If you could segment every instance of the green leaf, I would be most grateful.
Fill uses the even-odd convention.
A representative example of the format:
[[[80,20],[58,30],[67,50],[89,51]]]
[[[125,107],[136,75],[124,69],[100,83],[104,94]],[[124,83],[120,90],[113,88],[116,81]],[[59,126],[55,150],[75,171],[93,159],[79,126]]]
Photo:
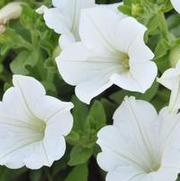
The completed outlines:
[[[157,111],[160,111],[164,106],[168,106],[169,102],[170,95],[170,91],[164,88],[162,89],[160,89],[152,101],[152,103],[155,107]]]
[[[14,74],[18,74],[27,75],[29,74],[29,72],[26,67],[26,64],[30,62],[26,61],[28,60],[27,57],[29,57],[30,52],[29,52],[25,50],[21,52],[20,52],[15,59],[13,59],[12,63],[10,65],[11,70]]]
[[[31,171],[30,176],[30,180],[33,181],[37,181],[41,180],[43,174],[42,170],[38,170],[36,171]]]
[[[150,102],[155,96],[158,90],[159,86],[159,84],[155,81],[150,89],[147,90],[144,94],[135,92],[130,92],[125,90],[121,90],[114,93],[110,96],[110,99],[117,103],[117,104],[121,104],[124,99],[125,96],[135,96],[137,100],[138,99],[144,100]]]
[[[74,105],[73,114],[74,122],[74,126],[73,130],[78,132],[82,132],[83,131],[85,127],[85,123],[88,113],[88,106],[80,101],[77,97],[74,96],[72,100],[72,101]]]
[[[167,18],[167,21],[170,32],[174,34],[177,38],[178,37],[180,36],[180,15],[178,14],[173,14]]]
[[[86,125],[87,131],[94,131],[95,133],[102,127],[106,124],[106,116],[104,108],[101,102],[99,101],[95,101],[91,108],[87,118]]]
[[[88,168],[87,164],[82,164],[84,165],[79,165],[72,169],[72,170],[68,176],[65,180],[66,181],[88,181]]]
[[[155,55],[156,57],[155,58],[157,59],[162,57],[165,56],[170,48],[170,46],[167,40],[165,39],[161,39],[158,43],[155,49]]]
[[[169,54],[166,55],[160,58],[155,60],[156,63],[160,72],[162,73],[171,67],[169,58]]]
[[[106,114],[103,106],[101,102],[99,101],[95,101],[88,113],[88,106],[85,104],[81,103],[78,99],[74,97],[73,100],[74,105],[75,103],[75,107],[73,111],[74,121],[74,126],[72,131],[69,136],[65,139],[67,140],[69,144],[77,146],[73,148],[72,153],[74,153],[74,148],[76,152],[78,148],[78,150],[83,150],[85,147],[85,153],[87,152],[92,154],[91,152],[94,147],[96,143],[97,137],[97,133],[101,127],[102,128],[105,124],[106,126]]]
[[[129,6],[123,5],[124,6],[120,6],[118,7],[119,11],[120,11],[125,14],[130,15],[131,15],[131,8]]]
[[[114,103],[108,100],[108,99],[103,98],[102,97],[101,102],[103,105],[105,112],[107,120],[108,121],[110,121],[111,120],[114,113],[117,107],[118,106]]]
[[[87,162],[93,153],[93,149],[91,148],[86,148],[79,146],[74,146],[71,151],[70,155],[70,159],[68,163],[68,165],[73,166],[82,164]]]

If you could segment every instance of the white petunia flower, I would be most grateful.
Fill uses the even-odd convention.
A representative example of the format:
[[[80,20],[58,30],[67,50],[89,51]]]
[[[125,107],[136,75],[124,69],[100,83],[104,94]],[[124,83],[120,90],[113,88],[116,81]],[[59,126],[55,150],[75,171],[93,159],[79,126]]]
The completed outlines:
[[[80,34],[81,42],[77,42],[72,44],[63,50],[57,60],[58,69],[64,80],[71,85],[76,86],[75,90],[76,94],[80,100],[86,103],[90,103],[91,99],[101,93],[114,84],[126,90],[135,91],[144,93],[152,84],[157,74],[157,68],[154,62],[150,61],[154,56],[151,50],[144,44],[144,34],[146,30],[146,27],[139,23],[132,17],[127,17],[114,11],[110,11],[106,8],[97,7],[84,10],[82,10],[80,25]]]
[[[4,165],[12,169],[16,169],[25,166],[32,169],[37,169],[43,166],[51,166],[54,161],[60,159],[63,155],[65,151],[66,146],[64,137],[69,133],[72,127],[73,123],[73,119],[70,111],[73,107],[72,103],[66,103],[59,100],[51,96],[47,96],[44,87],[38,81],[31,77],[24,76],[18,75],[13,75],[13,81],[14,87],[9,88],[4,94],[2,102],[0,102],[0,165]]]
[[[171,91],[170,101],[169,106],[169,111],[177,113],[180,108],[180,61],[176,64],[176,68],[171,68],[165,71],[161,77],[161,78],[158,79],[159,84],[160,83]]]
[[[169,113],[166,108],[162,109],[159,115],[151,104],[145,101],[137,100],[133,97],[125,98],[125,100],[122,104],[116,111],[113,118],[114,122],[112,126],[106,126],[99,131],[97,143],[101,146],[102,152],[98,154],[97,161],[101,168],[107,172],[106,181],[175,181],[180,170],[180,152],[179,131],[180,133],[179,115]]]
[[[95,0],[52,0],[52,5],[53,3],[54,8],[48,8],[44,6],[41,7],[36,11],[40,14],[44,14],[44,19],[48,27],[52,29],[57,33],[62,35],[60,39],[60,45],[62,41],[62,46],[64,46],[69,43],[67,42],[72,42],[80,39],[79,36],[79,22],[81,9],[95,6]]]
[[[7,5],[0,9],[0,33],[3,33],[4,32],[6,28],[5,26],[6,24],[9,20],[18,18],[21,15],[22,11],[21,2],[14,2],[7,4]]]
[[[171,2],[176,11],[180,13],[180,0],[171,0]]]

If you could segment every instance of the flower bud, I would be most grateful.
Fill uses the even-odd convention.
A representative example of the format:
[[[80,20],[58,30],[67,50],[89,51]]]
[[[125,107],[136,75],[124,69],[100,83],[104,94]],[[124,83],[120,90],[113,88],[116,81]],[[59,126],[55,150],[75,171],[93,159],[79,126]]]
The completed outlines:
[[[134,17],[138,17],[142,12],[143,10],[140,4],[132,4],[132,8],[131,12]]]
[[[0,9],[0,33],[3,33],[5,30],[5,25],[9,20],[18,18],[21,15],[22,11],[21,2],[14,2],[7,4],[7,5]]]

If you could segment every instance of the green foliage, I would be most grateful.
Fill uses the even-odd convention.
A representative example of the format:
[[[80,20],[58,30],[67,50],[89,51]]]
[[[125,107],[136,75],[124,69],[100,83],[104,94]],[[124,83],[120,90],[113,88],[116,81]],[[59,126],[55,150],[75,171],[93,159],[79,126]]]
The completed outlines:
[[[73,147],[70,154],[70,159],[68,163],[68,164],[72,166],[81,164],[86,163],[93,154],[94,154],[95,150],[97,135],[98,130],[106,124],[106,116],[105,111],[103,105],[100,101],[95,101],[89,110],[87,105],[86,105],[82,103],[75,97],[73,97],[73,102],[75,107],[73,111],[74,122],[74,126],[72,131],[70,135],[67,138],[67,140]]]
[[[166,18],[166,13],[170,12],[173,9],[169,0],[124,0],[124,5],[120,6],[119,10],[126,14],[134,17],[140,22],[144,24],[147,28],[146,37],[145,35],[145,40],[149,46],[153,51],[155,55],[154,59],[157,64],[160,71],[163,72],[170,67],[170,63],[169,54],[171,49],[174,45],[175,41],[175,37],[177,29],[176,30],[174,26],[178,26],[178,23],[177,23],[179,15],[176,15],[176,19],[175,17],[168,18],[169,24],[167,23]]]
[[[30,171],[24,168],[19,170],[10,170],[4,167],[0,167],[0,181],[14,181],[18,180],[35,181],[89,181],[95,181],[94,175],[90,174],[88,167],[91,162],[91,158],[96,156],[99,149],[96,143],[98,130],[108,124],[112,124],[112,116],[115,110],[121,103],[125,96],[134,96],[139,99],[145,100],[150,102],[159,110],[164,106],[168,104],[170,92],[156,82],[145,94],[136,93],[118,89],[114,87],[102,94],[89,106],[79,101],[74,95],[74,88],[66,84],[59,75],[55,62],[55,54],[61,51],[57,48],[59,36],[47,27],[44,22],[43,17],[37,14],[34,10],[43,4],[51,7],[51,0],[23,0],[23,12],[19,19],[8,22],[6,31],[0,35],[0,96],[1,98],[5,90],[11,86],[11,79],[13,74],[20,74],[33,76],[43,83],[48,93],[63,100],[68,101],[72,100],[75,106],[73,110],[74,126],[71,133],[66,138],[68,143],[66,155],[61,160],[54,163],[51,168],[43,168],[36,171]],[[147,28],[145,39],[146,44],[150,47],[155,54],[154,60],[158,67],[160,75],[177,61],[177,50],[179,50],[180,40],[180,16],[172,10],[172,6],[169,0],[124,0],[124,5],[119,6],[119,10],[127,15],[135,17],[138,21],[144,24]],[[119,0],[98,0],[97,3],[102,4],[119,2]],[[0,7],[2,7],[13,0],[0,0]]]
[[[88,168],[86,164],[82,165],[79,165],[74,168],[73,169],[65,180],[66,181],[87,181],[88,179]]]
[[[93,154],[93,150],[92,148],[88,148],[80,146],[74,146],[71,151],[70,155],[70,159],[68,163],[71,166],[82,164],[87,162],[92,155]]]
[[[152,100],[156,95],[158,91],[159,85],[157,82],[154,82],[154,83],[150,89],[148,90],[143,94],[142,93],[130,92],[125,90],[121,90],[114,93],[110,96],[110,99],[117,103],[118,105],[121,104],[121,103],[123,100],[125,96],[134,96],[138,99],[144,100],[149,102],[153,101]]]

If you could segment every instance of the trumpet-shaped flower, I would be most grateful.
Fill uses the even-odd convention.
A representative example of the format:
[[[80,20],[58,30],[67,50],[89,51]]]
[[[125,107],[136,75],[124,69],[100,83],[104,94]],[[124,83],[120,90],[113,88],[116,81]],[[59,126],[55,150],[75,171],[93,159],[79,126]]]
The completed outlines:
[[[8,21],[12,19],[16,19],[17,18],[21,15],[22,9],[21,4],[23,3],[17,2],[13,2],[11,3],[10,3],[5,6],[1,9],[0,10],[0,33],[3,33],[4,32],[6,28],[5,26]]]
[[[176,64],[176,68],[171,68],[165,71],[161,77],[161,78],[158,79],[159,84],[160,83],[171,91],[170,101],[169,106],[169,111],[177,113],[180,108],[180,61]]]
[[[123,15],[114,11],[110,11],[106,8],[97,7],[83,10],[82,11],[80,25],[80,34],[81,42],[76,42],[65,48],[64,48],[59,57],[57,57],[57,63],[59,71],[65,81],[71,85],[76,86],[75,90],[76,94],[80,100],[86,103],[90,102],[92,98],[96,96],[114,84],[124,89],[132,91],[145,92],[152,84],[157,74],[157,68],[154,62],[150,61],[154,56],[151,50],[144,44],[144,34],[147,28],[131,17],[126,17]]]
[[[0,102],[0,165],[4,165],[8,167],[13,169],[20,168],[24,166],[33,169],[37,169],[43,166],[51,166],[54,161],[59,159],[63,156],[66,147],[65,142],[64,136],[68,134],[72,128],[73,122],[72,116],[70,112],[73,106],[72,103],[66,103],[59,100],[53,97],[45,95],[45,90],[43,86],[38,81],[33,78],[19,75],[13,75],[13,81],[14,87],[9,88],[4,94],[2,102]]]
[[[155,109],[150,103],[141,100],[137,100],[133,97],[125,98],[125,100],[122,104],[116,111],[113,118],[114,122],[112,126],[106,126],[99,131],[97,143],[101,146],[102,152],[98,154],[97,161],[101,168],[107,172],[106,181],[163,181],[175,181],[180,170],[180,151],[179,134],[180,128],[179,119],[179,115],[169,113],[166,108],[162,109],[158,115]]]
[[[68,41],[72,42],[76,40],[79,40],[79,21],[81,9],[86,8],[93,7],[95,4],[95,0],[52,0],[52,5],[53,3],[54,8],[48,8],[44,6],[40,7],[37,11],[38,13],[43,14],[44,14],[44,19],[48,27],[54,30],[56,33],[64,35],[60,38],[60,44],[62,40],[64,42]]]
[[[176,11],[180,13],[180,1],[178,0],[171,0],[171,2]]]

